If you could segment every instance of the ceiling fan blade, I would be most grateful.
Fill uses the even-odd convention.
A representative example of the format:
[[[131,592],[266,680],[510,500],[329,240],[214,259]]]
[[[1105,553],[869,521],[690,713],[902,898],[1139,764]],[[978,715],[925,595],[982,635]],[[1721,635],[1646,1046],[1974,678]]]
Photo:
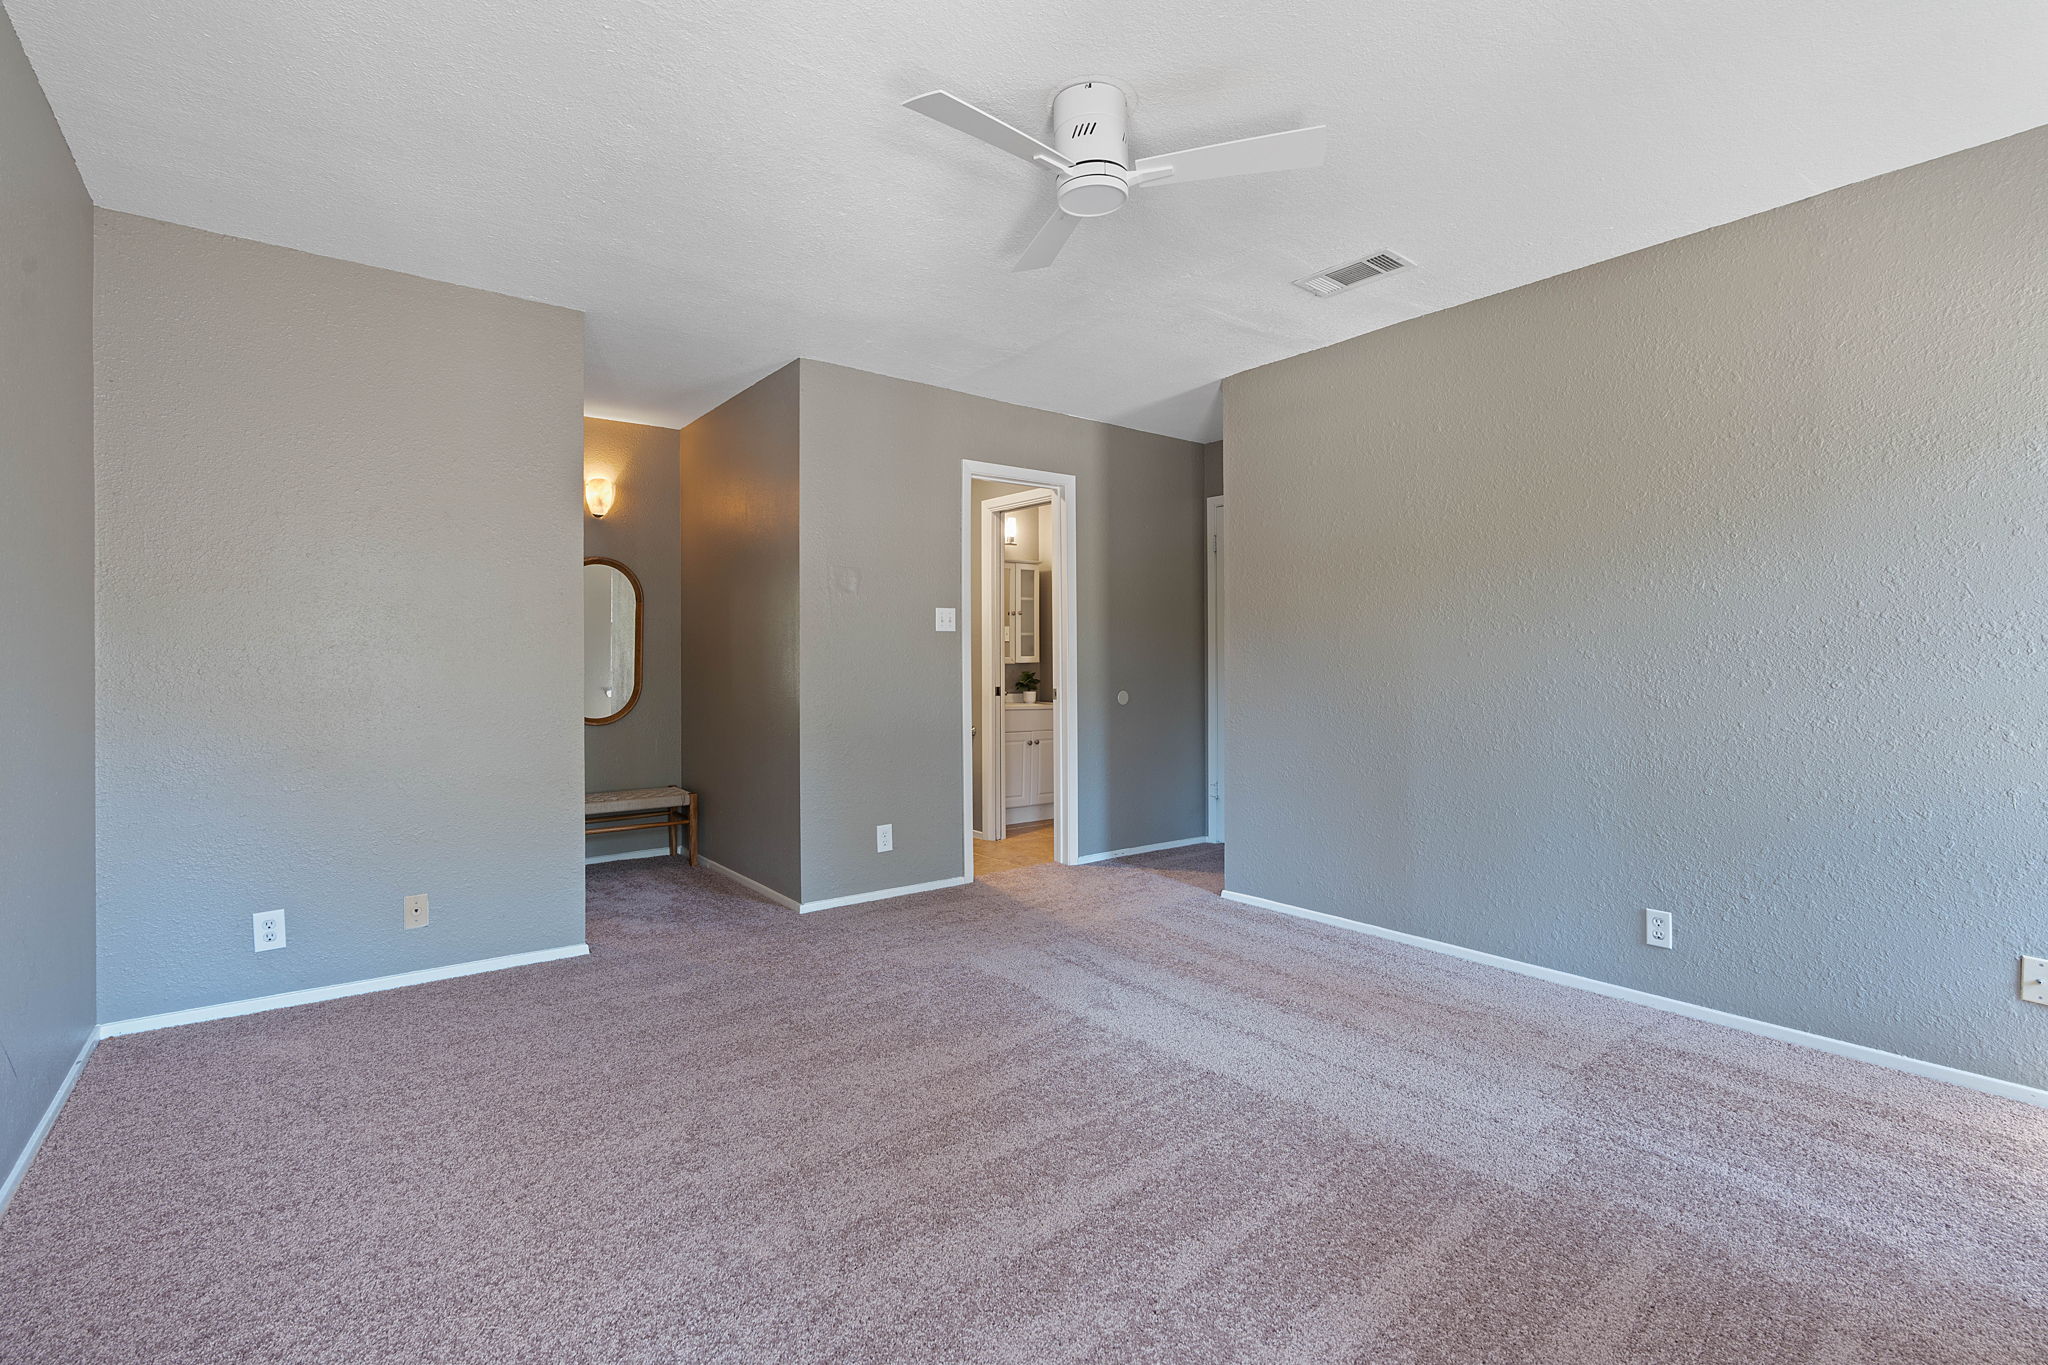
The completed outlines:
[[[1065,169],[1070,163],[1052,148],[984,111],[944,91],[933,91],[904,102],[903,106],[1028,161],[1047,159],[1057,169]]]
[[[1317,126],[1215,144],[1160,156],[1140,158],[1135,167],[1138,183],[1148,185],[1200,180],[1253,173],[1313,167],[1325,160],[1327,126]]]
[[[1014,271],[1025,271],[1043,268],[1051,264],[1082,220],[1058,210],[1041,228],[1013,267]]]

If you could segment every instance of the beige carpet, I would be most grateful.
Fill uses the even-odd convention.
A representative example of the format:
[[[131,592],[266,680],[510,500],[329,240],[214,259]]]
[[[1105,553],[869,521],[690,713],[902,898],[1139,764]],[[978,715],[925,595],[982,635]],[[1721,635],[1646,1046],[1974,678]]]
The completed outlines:
[[[1223,847],[1205,843],[1135,855],[1109,862],[1107,866],[1143,868],[1219,895],[1224,890],[1224,866]]]
[[[1234,905],[1153,869],[1038,866],[939,894],[799,917],[668,860],[591,869],[593,957],[111,1041],[102,1046],[0,1229],[0,1359],[9,1362],[1102,1362],[1486,1362],[1492,1365],[1925,1365],[2048,1360],[2048,1113]]]

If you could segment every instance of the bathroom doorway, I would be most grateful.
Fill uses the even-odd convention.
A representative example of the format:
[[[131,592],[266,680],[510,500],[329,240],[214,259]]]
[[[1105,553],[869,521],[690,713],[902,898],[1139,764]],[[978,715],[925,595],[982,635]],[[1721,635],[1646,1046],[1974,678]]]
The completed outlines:
[[[963,462],[963,599],[968,605],[963,640],[967,853],[971,874],[977,877],[1038,863],[1072,861],[1075,774],[1072,479],[1066,476]]]

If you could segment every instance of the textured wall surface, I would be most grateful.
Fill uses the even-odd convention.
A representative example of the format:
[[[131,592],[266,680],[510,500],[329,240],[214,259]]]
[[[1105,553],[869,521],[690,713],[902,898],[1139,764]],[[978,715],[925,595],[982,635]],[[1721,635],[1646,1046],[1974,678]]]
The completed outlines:
[[[1203,502],[1201,449],[1196,444],[803,360],[802,493],[803,899],[814,900],[963,875],[960,636],[933,630],[934,608],[961,605],[961,461],[972,459],[1077,476],[1080,776],[1079,850],[1085,853],[1198,836],[1204,832]],[[894,824],[895,851],[874,852],[874,825]]]
[[[701,853],[785,895],[800,899],[798,768],[799,723],[797,610],[799,366],[793,362],[694,422],[681,433],[681,649],[684,666],[681,693],[682,781],[702,797]]]
[[[1205,497],[1222,496],[1224,491],[1224,468],[1221,440],[1203,445],[1204,479]]]
[[[2048,950],[2048,709],[2048,294],[2048,132],[2039,130],[1233,378],[1225,386],[1229,495],[1230,887],[2036,1086],[2048,1085],[2048,1011],[2016,999],[2017,955]],[[1644,906],[1677,912],[1676,951],[1640,947]]]
[[[0,12],[0,481],[0,834],[0,1181],[4,1179],[79,1052],[94,1022],[93,815],[92,237],[91,207],[63,139],[4,14]]]
[[[585,477],[603,474],[615,479],[619,491],[616,507],[601,521],[584,513],[584,556],[612,558],[629,566],[642,585],[644,629],[641,696],[631,713],[609,724],[584,726],[585,783],[588,790],[617,790],[680,783],[681,618],[680,609],[679,432],[673,429],[586,418],[584,422]],[[653,830],[589,838],[586,849],[591,856],[646,850],[667,851],[666,832]]]
[[[99,524],[98,849],[101,1018],[116,1019],[582,941],[580,634],[581,321],[569,311],[104,211],[96,215],[97,501]],[[252,953],[251,913],[285,908],[289,947]],[[402,930],[402,898],[428,892],[432,925]]]

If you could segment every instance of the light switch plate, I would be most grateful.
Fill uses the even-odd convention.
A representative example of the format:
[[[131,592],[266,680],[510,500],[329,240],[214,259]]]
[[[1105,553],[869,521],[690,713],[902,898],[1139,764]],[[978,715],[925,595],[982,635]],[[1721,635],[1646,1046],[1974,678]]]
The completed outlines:
[[[2022,956],[2021,961],[2021,999],[2030,1003],[2048,1005],[2048,957]]]
[[[937,608],[935,615],[935,630],[941,632],[956,632],[956,608]]]

